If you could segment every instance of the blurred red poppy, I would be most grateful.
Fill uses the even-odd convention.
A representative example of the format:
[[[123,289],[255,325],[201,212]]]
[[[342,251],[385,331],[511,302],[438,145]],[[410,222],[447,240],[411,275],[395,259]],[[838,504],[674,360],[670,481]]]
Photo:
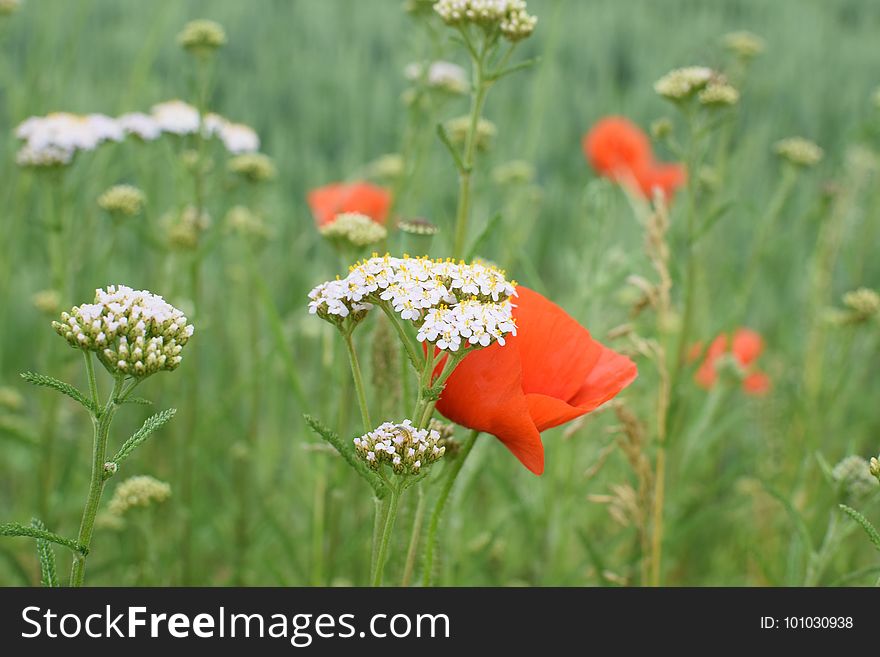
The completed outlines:
[[[651,198],[657,189],[661,189],[666,199],[671,199],[676,189],[685,184],[687,178],[685,168],[680,164],[656,162],[647,135],[636,125],[624,117],[610,116],[599,120],[583,138],[582,145],[585,156],[596,171],[603,176],[624,184],[633,184],[646,198]]]
[[[375,222],[381,224],[385,223],[391,202],[390,193],[385,189],[368,183],[355,182],[351,183],[332,183],[310,191],[307,199],[318,227],[322,226],[333,221],[338,214],[345,213],[358,213],[368,216]]]
[[[517,323],[517,336],[508,338],[505,346],[501,347],[497,343],[469,354],[458,366],[448,380],[436,408],[447,418],[464,426],[495,435],[532,473],[541,474],[544,468],[544,453],[540,432],[564,423],[590,412],[614,397],[636,378],[637,372],[634,362],[592,339],[589,332],[557,305],[530,289],[519,286],[513,313]]]
[[[732,339],[726,334],[721,334],[715,338],[706,351],[705,358],[695,374],[695,379],[700,386],[708,389],[714,386],[718,377],[717,366],[719,358],[726,354],[730,353],[746,374],[742,385],[745,392],[755,395],[763,395],[770,391],[770,380],[766,374],[757,369],[756,362],[764,349],[764,342],[759,333],[747,328],[739,328],[733,334]],[[698,344],[691,348],[691,360],[697,359],[702,351],[702,345]]]

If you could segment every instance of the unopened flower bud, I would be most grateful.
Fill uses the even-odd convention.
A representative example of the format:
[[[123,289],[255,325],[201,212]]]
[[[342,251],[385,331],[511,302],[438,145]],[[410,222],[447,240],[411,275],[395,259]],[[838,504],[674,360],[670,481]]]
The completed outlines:
[[[774,152],[784,160],[793,165],[806,168],[814,166],[820,162],[823,157],[824,151],[819,146],[812,142],[800,137],[792,137],[778,141],[774,146]]]
[[[166,213],[160,220],[160,224],[164,230],[167,243],[172,248],[183,250],[194,250],[198,247],[201,235],[210,227],[211,223],[210,215],[204,209],[200,215],[193,206],[187,206],[182,211]]]
[[[215,50],[225,45],[227,41],[225,30],[219,23],[211,20],[200,19],[188,22],[178,36],[178,43],[185,49],[196,54],[203,55],[209,54]]]
[[[140,214],[143,210],[146,203],[146,196],[139,188],[126,184],[114,186],[105,191],[98,199],[98,205],[104,210],[115,217],[132,217]]]
[[[464,145],[467,138],[471,123],[471,116],[462,116],[450,120],[445,123],[445,130],[451,142],[458,145]],[[476,131],[474,136],[476,148],[482,151],[488,150],[492,140],[497,133],[497,129],[494,123],[485,118],[480,118],[476,126]]]
[[[271,158],[261,153],[244,153],[234,157],[229,160],[227,167],[230,172],[241,177],[247,181],[253,183],[258,183],[272,180],[277,176],[277,171]]]
[[[707,85],[698,95],[698,101],[704,106],[717,108],[735,105],[739,101],[740,95],[738,90],[729,84],[713,82]]]
[[[272,232],[266,224],[261,216],[245,206],[239,205],[232,207],[226,214],[224,222],[227,230],[232,233],[240,237],[252,239],[259,241],[264,241],[272,238]]]
[[[880,483],[872,471],[872,466],[862,457],[853,455],[843,458],[832,470],[832,477],[838,484],[840,493],[845,501],[857,501],[866,497],[877,490]]]
[[[331,222],[323,225],[318,229],[321,235],[332,242],[352,245],[356,247],[363,247],[379,243],[387,237],[387,229],[367,216],[359,213],[341,213]]]
[[[739,31],[726,34],[723,38],[723,44],[727,50],[739,57],[746,60],[751,59],[761,54],[765,49],[765,43],[762,38],[748,31]]]
[[[495,182],[500,185],[524,185],[532,183],[535,178],[535,167],[529,162],[522,160],[514,160],[499,165],[494,168],[492,172],[492,176]]]
[[[371,179],[386,183],[391,182],[399,178],[404,172],[404,159],[402,155],[396,153],[392,153],[381,156],[367,165],[366,170],[367,177]]]
[[[658,119],[657,119],[651,123],[650,128],[651,135],[658,140],[665,140],[673,134],[674,127],[672,121],[667,117],[663,117]]]
[[[491,33],[497,29],[510,41],[515,42],[527,37],[534,31],[538,18],[528,14],[525,0],[438,0],[434,5],[434,11],[450,26],[463,27],[474,24]]]
[[[848,292],[843,296],[843,303],[848,309],[852,311],[852,322],[863,322],[868,320],[880,313],[880,296],[876,291],[866,288],[859,288],[859,289]]]
[[[42,290],[33,295],[32,300],[34,307],[41,312],[47,315],[56,315],[60,308],[61,299],[60,294],[57,290]]]
[[[669,100],[682,101],[690,98],[705,88],[718,75],[711,68],[699,66],[692,66],[673,70],[662,77],[655,83],[654,88],[655,92]]]

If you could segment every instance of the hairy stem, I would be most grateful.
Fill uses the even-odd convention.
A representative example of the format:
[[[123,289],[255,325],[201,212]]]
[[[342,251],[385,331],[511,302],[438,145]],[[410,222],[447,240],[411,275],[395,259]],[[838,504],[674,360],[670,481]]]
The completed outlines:
[[[400,497],[402,492],[399,486],[390,486],[389,501],[388,511],[384,521],[384,527],[380,538],[376,557],[375,570],[372,580],[372,586],[377,587],[382,585],[385,564],[387,560],[388,556],[389,547],[398,510]]]
[[[346,345],[354,383],[362,420],[365,432],[369,432],[374,428],[370,416],[363,378],[356,352],[350,332],[343,332],[344,341]]]

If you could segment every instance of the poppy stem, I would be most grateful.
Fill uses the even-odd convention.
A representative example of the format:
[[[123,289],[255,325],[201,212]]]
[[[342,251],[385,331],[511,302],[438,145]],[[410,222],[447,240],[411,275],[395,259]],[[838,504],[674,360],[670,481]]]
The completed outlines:
[[[372,431],[374,426],[371,420],[361,370],[353,342],[351,332],[343,332],[343,336],[346,344],[351,367],[352,375],[355,386],[363,424],[366,432]]]
[[[426,547],[423,562],[423,578],[422,582],[425,587],[431,586],[433,578],[434,553],[436,545],[439,524],[454,483],[474,445],[479,431],[473,430],[462,445],[459,455],[449,466],[447,474],[431,515],[426,542]]]

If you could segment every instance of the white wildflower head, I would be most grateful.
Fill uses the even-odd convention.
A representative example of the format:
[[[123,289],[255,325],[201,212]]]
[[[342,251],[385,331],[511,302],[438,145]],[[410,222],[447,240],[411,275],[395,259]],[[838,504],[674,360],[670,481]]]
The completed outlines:
[[[71,163],[74,155],[74,151],[65,149],[51,145],[47,145],[38,147],[26,144],[16,153],[16,162],[19,166],[40,169],[56,168],[65,166]]]
[[[120,518],[133,508],[144,508],[165,502],[171,495],[171,488],[169,484],[150,476],[142,475],[129,478],[121,482],[116,488],[108,506],[108,512],[113,516]]]
[[[352,267],[347,278],[321,284],[309,294],[311,313],[338,324],[352,313],[359,318],[375,304],[381,304],[415,326],[418,341],[431,344],[442,350],[456,352],[469,348],[485,347],[495,342],[503,346],[507,335],[516,335],[516,326],[512,316],[511,298],[516,295],[515,284],[506,280],[502,270],[479,263],[468,264],[449,260],[433,260],[426,258],[397,258],[386,255],[365,260]]]
[[[470,116],[462,116],[447,120],[444,126],[451,143],[458,145],[462,145],[465,143],[470,126],[471,120]],[[497,129],[494,123],[484,118],[480,118],[477,123],[475,136],[474,136],[476,148],[479,150],[484,151],[488,149],[497,133]]]
[[[762,38],[748,31],[738,31],[726,34],[723,38],[723,44],[725,48],[742,59],[751,59],[761,54],[765,49],[765,43]]]
[[[224,28],[218,23],[212,20],[201,19],[188,22],[178,36],[178,43],[185,49],[196,54],[204,55],[210,53],[226,44],[227,38]]]
[[[655,83],[654,88],[655,92],[668,99],[675,101],[685,100],[692,97],[706,87],[717,75],[711,68],[699,66],[692,66],[673,70],[662,77]]]
[[[820,162],[824,155],[823,149],[811,141],[800,137],[792,137],[778,141],[774,146],[774,152],[785,161],[796,166],[803,167],[810,167],[814,166]]]
[[[387,237],[387,229],[382,225],[377,223],[367,216],[359,213],[340,213],[330,222],[319,227],[320,234],[327,239],[337,243],[348,244],[358,247],[363,247],[379,243]]]
[[[114,186],[105,191],[98,199],[98,206],[115,217],[132,217],[140,214],[143,210],[146,203],[146,197],[143,191],[132,185],[123,184]]]
[[[710,82],[703,90],[698,93],[698,100],[701,105],[712,107],[725,107],[734,105],[738,103],[740,96],[739,91],[734,87],[728,84],[719,82]]]
[[[398,424],[387,422],[353,441],[357,454],[372,468],[377,470],[387,464],[396,474],[407,475],[416,475],[421,473],[444,455],[446,448],[442,445],[441,434],[433,429],[417,429],[408,419]]]
[[[254,153],[258,151],[260,147],[260,140],[255,130],[246,124],[229,122],[227,121],[220,126],[218,134],[227,151],[233,154]]]
[[[184,101],[175,99],[154,105],[151,110],[152,117],[162,132],[178,135],[194,134],[199,130],[200,118],[198,110]]]
[[[438,0],[433,8],[448,25],[455,26],[477,25],[488,32],[498,29],[508,40],[514,42],[530,36],[536,27],[537,17],[528,14],[525,0]]]
[[[133,112],[120,115],[116,120],[123,132],[127,135],[134,136],[144,141],[151,141],[156,139],[162,134],[162,129],[156,119],[149,115],[139,112]]]
[[[275,178],[277,174],[276,168],[271,158],[261,153],[244,153],[231,158],[228,162],[227,168],[230,172],[252,183],[266,182]]]
[[[407,79],[414,82],[423,82],[429,88],[455,95],[463,95],[469,92],[470,84],[467,72],[461,66],[447,61],[438,60],[428,63],[415,62],[408,65],[404,72]]]
[[[77,115],[65,112],[58,112],[43,116],[31,117],[17,126],[15,133],[24,143],[17,156],[17,164],[24,166],[44,167],[51,166],[62,166],[70,163],[77,152],[94,150],[100,144],[107,141],[120,141],[124,136],[124,132],[115,119],[102,114]]]
[[[52,323],[53,328],[73,347],[95,353],[99,360],[111,374],[144,377],[159,371],[177,369],[182,359],[181,352],[193,333],[193,328],[182,312],[169,304],[161,297],[146,291],[137,291],[127,286],[119,285],[96,290],[94,303],[77,306],[61,314],[60,320]]]

